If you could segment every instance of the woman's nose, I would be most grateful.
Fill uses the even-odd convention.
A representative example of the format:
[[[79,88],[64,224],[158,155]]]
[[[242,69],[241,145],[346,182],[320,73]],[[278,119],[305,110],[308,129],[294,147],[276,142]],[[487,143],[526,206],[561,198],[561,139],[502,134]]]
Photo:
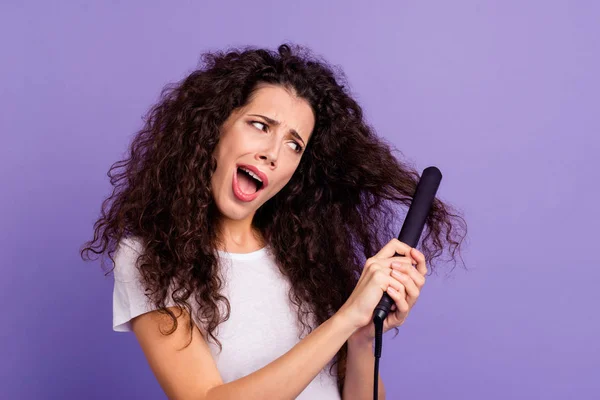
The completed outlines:
[[[275,165],[277,161],[281,145],[277,140],[271,140],[258,154],[259,159],[268,161],[270,164]]]

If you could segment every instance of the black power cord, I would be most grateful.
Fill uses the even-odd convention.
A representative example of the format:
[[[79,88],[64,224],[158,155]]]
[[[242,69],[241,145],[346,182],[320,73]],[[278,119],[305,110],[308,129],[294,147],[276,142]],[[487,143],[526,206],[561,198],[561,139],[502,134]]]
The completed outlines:
[[[382,342],[383,320],[376,317],[374,318],[375,330],[375,356],[374,379],[374,399],[377,400],[378,398],[379,364],[379,360],[381,356]]]

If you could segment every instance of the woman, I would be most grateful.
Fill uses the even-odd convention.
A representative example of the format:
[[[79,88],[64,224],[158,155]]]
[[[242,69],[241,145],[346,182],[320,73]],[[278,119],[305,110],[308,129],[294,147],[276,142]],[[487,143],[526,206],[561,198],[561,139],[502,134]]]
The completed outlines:
[[[429,263],[440,254],[445,240],[455,252],[463,238],[464,220],[450,211],[450,207],[436,198],[428,218],[421,253],[394,238],[400,226],[389,222],[395,214],[394,205],[410,205],[420,174],[395,158],[390,149],[363,120],[362,110],[327,63],[299,46],[281,45],[277,52],[252,48],[204,54],[203,65],[178,84],[166,88],[133,141],[129,158],[112,166],[108,174],[115,189],[103,205],[101,218],[95,224],[94,239],[86,244],[81,253],[108,254],[114,265],[114,330],[134,332],[159,383],[170,398],[321,399],[370,397],[373,389],[372,314],[385,290],[395,302],[383,331],[401,326],[424,285]],[[123,167],[121,172],[113,175],[111,170]],[[379,393],[385,396],[381,379]]]

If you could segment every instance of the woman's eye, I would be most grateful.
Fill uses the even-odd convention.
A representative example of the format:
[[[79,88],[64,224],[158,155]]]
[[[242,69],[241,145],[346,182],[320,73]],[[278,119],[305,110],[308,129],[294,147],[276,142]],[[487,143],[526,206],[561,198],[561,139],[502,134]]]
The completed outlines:
[[[258,121],[250,121],[249,123],[262,131],[266,132],[268,129],[268,125],[262,122]],[[303,149],[303,147],[297,142],[294,141],[290,143],[296,147],[292,149],[297,153],[301,153]]]
[[[252,121],[251,124],[255,126],[257,126],[254,124],[258,124],[262,126],[263,127],[256,127],[259,129],[264,131],[265,129],[262,128],[267,127],[267,125],[259,121]]]
[[[290,143],[296,146],[294,149],[296,153],[299,153],[303,151],[302,147],[299,143],[295,142],[292,142]]]

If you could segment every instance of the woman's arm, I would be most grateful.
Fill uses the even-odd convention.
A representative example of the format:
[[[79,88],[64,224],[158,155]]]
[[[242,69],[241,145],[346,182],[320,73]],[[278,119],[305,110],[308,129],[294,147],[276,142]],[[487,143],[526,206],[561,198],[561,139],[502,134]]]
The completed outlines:
[[[216,386],[209,390],[206,400],[245,399],[249,400],[278,399],[293,399],[297,397],[332,359],[354,331],[342,314],[337,313],[320,325],[287,352],[264,367],[244,377],[226,384]]]
[[[343,400],[372,400],[374,387],[373,383],[375,359],[373,349],[373,341],[369,340],[356,339],[350,338],[348,341],[348,355],[346,367],[346,373],[343,390]],[[386,398],[384,385],[380,375],[378,377],[378,400],[381,400]]]
[[[185,310],[178,319],[179,324],[175,332],[167,336],[161,334],[158,328],[169,329],[170,318],[155,311],[140,315],[132,320],[132,327],[153,372],[169,399],[176,400],[232,400],[295,399],[332,359],[343,345],[356,330],[341,311],[337,313],[320,325],[287,352],[262,368],[246,376],[227,383],[223,382],[207,344],[197,327],[194,325],[193,341],[184,349],[189,340],[189,315]],[[177,316],[180,311],[174,311]]]

